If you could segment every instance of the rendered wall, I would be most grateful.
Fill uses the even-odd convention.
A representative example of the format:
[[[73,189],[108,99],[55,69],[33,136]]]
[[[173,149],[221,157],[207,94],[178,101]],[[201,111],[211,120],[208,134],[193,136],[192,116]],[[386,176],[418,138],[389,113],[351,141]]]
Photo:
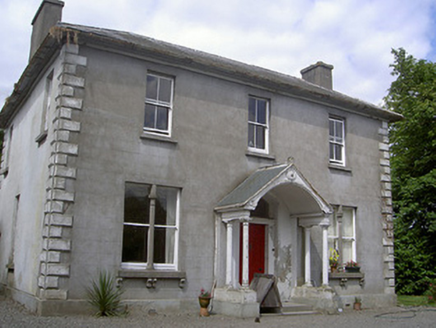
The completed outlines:
[[[187,282],[182,289],[177,280],[159,280],[155,289],[146,288],[144,279],[124,279],[125,297],[131,300],[162,300],[161,306],[179,308],[193,306],[201,288],[211,288],[215,272],[220,286],[224,283],[225,269],[225,228],[212,211],[218,202],[258,167],[285,162],[290,157],[316,190],[330,203],[357,207],[357,257],[367,277],[363,293],[384,294],[383,253],[381,220],[379,130],[381,122],[346,112],[229,81],[139,59],[80,46],[77,54],[86,60],[86,66],[79,72],[86,82],[78,94],[83,101],[81,109],[72,111],[71,121],[80,122],[80,133],[71,134],[69,142],[78,146],[78,155],[68,160],[77,172],[74,184],[74,205],[69,210],[74,219],[69,237],[71,241],[68,277],[62,279],[61,287],[67,291],[66,300],[84,300],[86,287],[99,270],[119,271],[121,262],[124,190],[125,182],[151,183],[181,188],[180,239],[178,250],[178,270],[186,272]],[[142,137],[146,77],[147,71],[175,76],[175,92],[172,136],[170,142]],[[303,273],[301,234],[296,221],[286,222],[286,209],[280,208],[275,233],[278,239],[270,272],[284,278],[280,281],[287,298]],[[247,155],[248,95],[270,98],[271,111],[270,124],[270,157]],[[348,171],[333,169],[328,167],[328,120],[330,113],[346,119],[346,154]],[[46,176],[40,174],[27,174],[29,180],[22,182],[33,190],[32,195],[42,201]],[[313,227],[312,241],[314,278],[320,272],[321,234]],[[39,224],[39,230],[23,229],[34,243],[40,243],[42,210],[35,214],[36,200],[25,205]],[[20,114],[26,131],[32,128],[35,120],[30,113],[36,112],[37,102],[33,102],[33,109],[24,109]],[[36,287],[36,271],[28,270],[25,281],[33,286],[19,287],[34,295]],[[0,200],[11,214],[9,203],[20,190],[8,191],[8,201]],[[47,167],[48,153],[44,163],[34,165],[28,170],[42,172]],[[2,193],[12,176],[12,172],[2,183]],[[30,154],[35,151],[33,141],[27,141]],[[282,272],[291,260],[290,275]],[[17,130],[16,134],[27,140],[26,134]],[[218,248],[215,255],[215,236]],[[33,259],[36,269],[38,261]]]

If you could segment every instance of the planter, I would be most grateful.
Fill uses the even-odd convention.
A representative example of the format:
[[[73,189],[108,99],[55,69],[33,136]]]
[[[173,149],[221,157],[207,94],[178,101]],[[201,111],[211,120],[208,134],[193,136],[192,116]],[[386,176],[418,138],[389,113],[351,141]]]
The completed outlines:
[[[361,303],[359,302],[355,302],[353,305],[354,310],[360,311],[361,309]]]
[[[345,267],[345,271],[351,273],[359,273],[360,271],[360,267]]]
[[[208,307],[210,303],[211,298],[209,297],[199,297],[200,311],[200,316],[205,316],[205,317],[209,316]]]

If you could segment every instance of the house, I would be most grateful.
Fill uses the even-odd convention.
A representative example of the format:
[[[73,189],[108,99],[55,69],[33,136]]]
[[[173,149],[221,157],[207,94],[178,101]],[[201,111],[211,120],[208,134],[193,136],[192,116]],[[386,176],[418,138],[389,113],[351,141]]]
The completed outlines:
[[[389,160],[388,123],[402,119],[399,115],[332,90],[332,66],[319,62],[303,70],[301,79],[131,33],[59,22],[64,3],[57,0],[44,0],[34,17],[30,61],[0,113],[0,125],[5,135],[0,174],[0,281],[3,289],[26,307],[42,315],[83,312],[88,310],[85,289],[101,269],[114,273],[125,291],[124,299],[133,306],[178,311],[195,309],[200,288],[214,289],[214,312],[246,317],[259,315],[260,307],[255,291],[249,287],[256,272],[274,276],[281,303],[297,300],[321,309],[346,308],[358,295],[366,307],[395,305],[392,213]],[[332,249],[339,250],[340,262],[357,261],[361,267],[360,273],[330,272],[329,259]]]

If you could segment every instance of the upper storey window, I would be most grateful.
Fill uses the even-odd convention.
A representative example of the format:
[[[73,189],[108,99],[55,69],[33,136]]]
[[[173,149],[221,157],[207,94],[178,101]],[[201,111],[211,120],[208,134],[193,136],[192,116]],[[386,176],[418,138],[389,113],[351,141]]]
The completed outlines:
[[[257,152],[268,153],[269,125],[269,104],[268,100],[254,97],[249,97],[248,125],[248,149]]]
[[[330,163],[345,166],[345,124],[344,119],[329,117],[329,155]]]
[[[145,109],[144,122],[144,131],[149,132],[166,135],[171,135],[171,121],[173,105],[173,97],[174,79],[168,77],[152,74],[148,74],[147,77]]]

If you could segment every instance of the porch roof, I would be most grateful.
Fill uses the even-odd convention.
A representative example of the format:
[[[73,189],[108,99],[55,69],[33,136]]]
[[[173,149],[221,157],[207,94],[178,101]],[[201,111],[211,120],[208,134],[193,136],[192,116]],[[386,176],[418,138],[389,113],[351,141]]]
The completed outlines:
[[[290,195],[282,188],[287,185],[292,185],[288,189],[295,190],[295,186],[305,197],[298,197],[299,201],[310,201],[311,205],[311,212],[314,204],[319,211],[327,214],[332,213],[332,209],[328,202],[323,199],[298,170],[292,162],[287,164],[281,164],[260,168],[249,176],[240,184],[222,199],[218,204],[215,210],[219,212],[232,211],[240,209],[252,210],[256,207],[258,202],[266,193],[275,188],[283,191],[283,194]],[[296,201],[297,197],[294,197]]]

